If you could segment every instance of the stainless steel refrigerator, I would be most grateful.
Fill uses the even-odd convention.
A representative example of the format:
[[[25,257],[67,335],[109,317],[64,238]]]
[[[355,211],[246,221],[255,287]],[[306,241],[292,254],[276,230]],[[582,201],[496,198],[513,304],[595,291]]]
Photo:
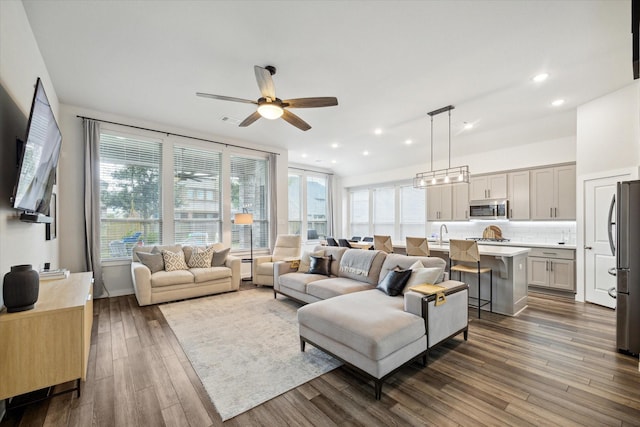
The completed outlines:
[[[627,181],[618,183],[615,197],[610,208],[609,235],[612,251],[616,257],[616,264],[615,273],[617,280],[615,295],[617,300],[616,311],[617,324],[616,331],[616,339],[618,350],[629,353],[640,354],[640,181]],[[614,203],[617,204],[615,223],[613,219]],[[615,225],[615,243],[611,229],[611,225]]]

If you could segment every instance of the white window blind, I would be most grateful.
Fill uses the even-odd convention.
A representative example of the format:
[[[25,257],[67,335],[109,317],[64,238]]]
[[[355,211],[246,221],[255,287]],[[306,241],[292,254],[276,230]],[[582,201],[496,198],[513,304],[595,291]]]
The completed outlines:
[[[136,137],[125,137],[102,132],[100,139],[100,201],[101,253],[102,259],[109,259],[130,257],[133,246],[140,244],[162,244],[161,183],[161,143]]]
[[[326,238],[327,232],[327,217],[328,213],[327,200],[327,177],[307,176],[306,179],[307,189],[306,193],[307,203],[307,240],[313,240],[321,238]]]
[[[232,249],[250,249],[250,226],[253,230],[253,248],[268,248],[269,242],[268,175],[268,163],[267,159],[254,158],[232,155],[230,159],[231,165],[231,174],[230,178],[231,188],[231,214],[247,212],[253,215],[253,225],[249,226],[243,225],[232,225]]]
[[[354,190],[350,192],[350,211],[351,217],[350,226],[352,235],[357,235],[362,237],[369,236],[369,189],[364,189],[362,190]]]
[[[288,178],[288,234],[300,235],[302,222],[302,197],[301,186],[302,176],[298,174],[289,173]]]
[[[400,195],[400,221],[401,239],[404,240],[407,236],[414,237],[423,237],[425,234],[426,208],[425,201],[425,189],[417,189],[410,185],[399,187]]]
[[[199,245],[204,245],[221,241],[221,152],[207,151],[185,147],[174,147],[174,233],[176,243]]]
[[[374,209],[373,216],[373,222],[374,234],[379,235],[394,235],[395,215],[395,189],[391,187],[389,188],[376,188],[373,192]]]

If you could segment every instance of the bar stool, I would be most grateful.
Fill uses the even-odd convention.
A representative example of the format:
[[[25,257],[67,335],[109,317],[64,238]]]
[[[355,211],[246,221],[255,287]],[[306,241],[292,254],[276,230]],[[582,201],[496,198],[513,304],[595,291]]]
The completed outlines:
[[[383,235],[374,235],[374,246],[375,250],[380,250],[387,253],[393,253],[393,247],[392,243],[391,236]]]
[[[429,256],[430,252],[427,239],[422,237],[406,237],[406,256]]]
[[[480,258],[477,241],[469,240],[450,240],[450,250],[449,254],[450,272],[457,271],[460,275],[460,279],[462,279],[462,273],[477,273],[478,283],[477,306],[470,302],[469,306],[478,308],[478,318],[481,318],[481,307],[489,305],[489,311],[492,312],[492,269],[487,267],[480,267]],[[490,293],[489,300],[485,300],[481,299],[481,274],[490,272]],[[476,263],[475,267],[463,264],[453,264],[453,261],[467,263]],[[477,299],[470,297],[470,301]]]

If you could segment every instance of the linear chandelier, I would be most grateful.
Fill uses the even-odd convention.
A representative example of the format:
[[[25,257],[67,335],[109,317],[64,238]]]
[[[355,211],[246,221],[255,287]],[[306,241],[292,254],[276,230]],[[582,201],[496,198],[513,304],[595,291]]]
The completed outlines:
[[[451,105],[429,112],[431,123],[431,132],[430,136],[431,142],[431,166],[429,171],[417,173],[413,181],[413,187],[423,189],[428,187],[461,183],[469,183],[469,169],[468,165],[451,167],[451,112],[455,107]],[[448,140],[448,169],[433,170],[433,120],[435,116],[444,112],[448,112],[448,125],[449,129]]]

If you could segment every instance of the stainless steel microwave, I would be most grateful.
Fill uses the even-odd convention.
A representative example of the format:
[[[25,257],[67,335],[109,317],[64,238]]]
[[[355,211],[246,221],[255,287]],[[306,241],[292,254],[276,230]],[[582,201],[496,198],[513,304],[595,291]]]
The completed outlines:
[[[469,219],[500,220],[508,220],[508,201],[503,199],[500,200],[480,200],[470,201],[469,212]]]

